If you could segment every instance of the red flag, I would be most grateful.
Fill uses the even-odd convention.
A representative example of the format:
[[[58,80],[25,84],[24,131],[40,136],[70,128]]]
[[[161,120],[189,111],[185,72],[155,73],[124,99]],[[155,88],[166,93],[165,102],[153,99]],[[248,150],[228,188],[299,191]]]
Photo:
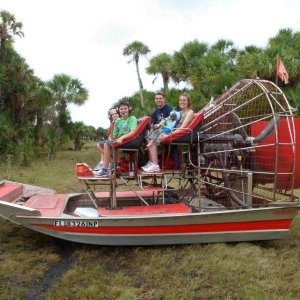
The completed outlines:
[[[288,82],[289,76],[286,70],[284,65],[283,64],[281,59],[279,55],[277,58],[277,75],[286,85]]]

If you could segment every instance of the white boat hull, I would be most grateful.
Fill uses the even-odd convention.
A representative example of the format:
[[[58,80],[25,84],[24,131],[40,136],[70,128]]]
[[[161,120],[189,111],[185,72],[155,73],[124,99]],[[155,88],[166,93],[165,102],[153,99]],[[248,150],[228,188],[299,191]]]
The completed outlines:
[[[52,218],[47,218],[39,216],[30,216],[20,215],[20,211],[16,215],[5,216],[13,222],[47,235],[70,241],[82,243],[102,245],[124,246],[133,245],[156,245],[179,244],[246,241],[280,239],[285,238],[288,234],[293,219],[299,210],[299,206],[291,207],[280,207],[230,211],[180,214],[168,215],[120,216],[109,217],[87,218],[56,217]],[[0,213],[3,217],[3,203],[0,202]],[[36,214],[35,210],[30,213]]]

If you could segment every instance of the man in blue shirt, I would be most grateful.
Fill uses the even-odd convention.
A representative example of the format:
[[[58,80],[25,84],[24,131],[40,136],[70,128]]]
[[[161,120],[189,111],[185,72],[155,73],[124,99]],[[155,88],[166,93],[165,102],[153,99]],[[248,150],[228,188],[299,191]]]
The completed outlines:
[[[166,118],[169,117],[170,113],[173,111],[173,107],[166,103],[165,95],[163,93],[159,92],[155,94],[155,103],[157,107],[153,113],[152,116],[152,128],[153,126],[158,124]],[[155,144],[151,145],[153,146],[148,147],[149,160],[147,164],[141,168],[146,172],[159,172],[160,170],[158,163],[157,148]],[[180,163],[179,161],[177,148],[175,148],[171,147],[171,155],[173,159],[176,170],[179,167]]]
[[[170,115],[171,111],[173,111],[173,107],[165,103],[165,96],[163,93],[159,92],[155,94],[155,103],[157,107],[153,113],[152,116],[152,124],[154,125],[159,124],[162,120],[166,118]]]

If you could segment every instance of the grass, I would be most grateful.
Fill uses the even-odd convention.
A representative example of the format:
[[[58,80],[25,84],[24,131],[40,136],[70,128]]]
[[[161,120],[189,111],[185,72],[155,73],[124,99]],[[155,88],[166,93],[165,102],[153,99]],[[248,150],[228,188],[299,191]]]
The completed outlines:
[[[0,287],[0,299],[23,299],[27,289],[37,279],[42,277],[47,271],[52,264],[56,263],[59,259],[53,239],[49,237],[42,237],[38,234],[26,229],[15,226],[5,221],[0,220]]]
[[[300,215],[294,221],[292,229],[287,239],[283,240],[247,243],[230,243],[153,247],[105,247],[67,243],[72,250],[66,254],[73,257],[72,264],[53,279],[49,278],[49,288],[41,293],[40,298],[49,299],[297,299],[300,294]],[[57,240],[14,225],[0,219],[0,299],[29,299],[33,289],[40,287],[42,281],[48,278],[51,268],[58,269],[62,261],[61,246]],[[44,160],[33,161],[30,168],[18,167],[8,168],[5,163],[0,166],[0,171],[6,179],[52,188],[61,193],[84,191],[74,177],[75,163],[84,161],[91,165],[96,164],[98,157],[93,146],[78,153],[67,151],[59,152],[55,160],[50,161]]]
[[[0,179],[4,179],[36,185],[53,189],[59,193],[76,192],[84,191],[78,183],[78,181],[75,177],[75,166],[77,162],[86,162],[93,167],[98,161],[98,155],[95,148],[88,144],[84,151],[79,152],[75,152],[71,150],[66,150],[58,152],[55,159],[48,159],[48,157],[41,158],[31,163],[30,167],[18,166],[13,166],[7,169],[7,165],[4,163],[0,166],[1,174],[5,174]]]

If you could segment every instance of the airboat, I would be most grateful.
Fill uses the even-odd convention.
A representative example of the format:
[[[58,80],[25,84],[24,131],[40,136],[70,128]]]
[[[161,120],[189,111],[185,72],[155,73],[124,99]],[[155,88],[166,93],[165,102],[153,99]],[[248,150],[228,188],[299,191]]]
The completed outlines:
[[[293,110],[280,88],[270,81],[245,79],[240,81],[197,113],[188,128],[176,130],[162,140],[163,151],[161,162],[163,171],[155,173],[144,173],[139,168],[139,150],[144,140],[146,128],[150,121],[149,115],[139,121],[137,130],[120,144],[113,144],[113,156],[116,164],[120,153],[125,153],[133,159],[134,170],[113,170],[111,178],[96,178],[87,164],[79,162],[76,166],[76,177],[86,192],[74,194],[58,194],[53,190],[16,182],[4,181],[0,182],[0,216],[14,223],[47,235],[74,242],[102,245],[155,245],[268,240],[285,238],[300,207],[299,201],[293,191],[300,187],[299,172],[296,165],[297,154],[295,121],[293,117]],[[167,168],[170,147],[178,147],[181,159],[180,171]]]

